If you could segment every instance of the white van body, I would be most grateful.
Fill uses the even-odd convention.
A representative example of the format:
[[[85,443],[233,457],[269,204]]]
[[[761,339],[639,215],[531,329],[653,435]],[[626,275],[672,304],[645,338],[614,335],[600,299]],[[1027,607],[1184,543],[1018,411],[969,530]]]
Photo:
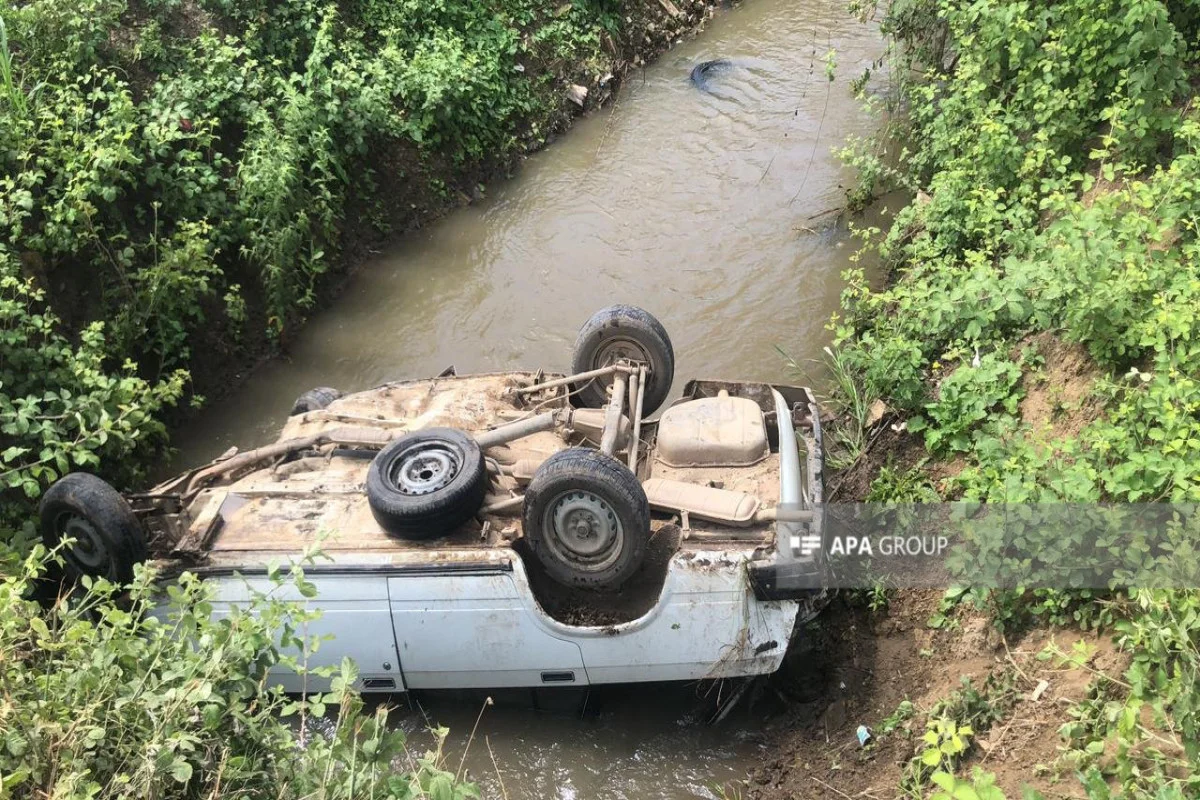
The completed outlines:
[[[309,624],[306,636],[329,636],[308,659],[309,667],[336,666],[347,656],[356,661],[361,691],[397,692],[412,689],[504,688],[729,678],[772,673],[779,668],[796,624],[800,603],[794,600],[757,601],[745,585],[741,553],[699,551],[673,558],[661,595],[650,611],[635,620],[611,626],[573,626],[553,620],[537,604],[521,558],[496,559],[448,572],[414,571],[332,574],[310,569],[306,575],[318,591],[309,601],[294,593],[288,599],[309,603],[322,611],[321,619]],[[231,605],[248,602],[253,592],[272,592],[268,578],[232,576],[215,577],[218,612]],[[328,687],[321,679],[281,670],[272,673],[272,682],[291,692],[321,691]],[[703,569],[686,562],[704,562]]]
[[[358,688],[365,692],[516,687],[572,686],[651,681],[682,681],[762,675],[778,670],[798,625],[818,610],[823,594],[812,586],[789,584],[786,550],[776,542],[819,529],[819,517],[803,522],[779,522],[761,509],[790,506],[819,507],[822,489],[819,410],[808,389],[711,381],[691,381],[676,405],[717,397],[751,398],[771,432],[770,449],[746,466],[671,466],[656,456],[657,422],[647,422],[641,438],[648,448],[635,474],[646,485],[654,477],[699,487],[701,500],[739,495],[760,513],[729,523],[650,497],[654,513],[645,575],[615,594],[569,592],[548,582],[522,544],[520,521],[499,507],[520,491],[519,464],[578,442],[579,431],[546,431],[486,452],[501,464],[494,493],[481,515],[450,536],[428,541],[405,541],[388,535],[371,517],[362,489],[369,460],[353,445],[377,435],[441,424],[479,433],[506,418],[514,389],[555,377],[539,373],[507,373],[400,382],[340,398],[329,407],[290,418],[279,440],[285,444],[353,423],[354,443],[328,443],[272,460],[189,493],[203,466],[133,499],[160,543],[158,566],[167,577],[189,568],[214,586],[214,609],[219,615],[263,592],[281,597],[268,574],[316,543],[327,557],[303,568],[317,594],[307,599],[285,586],[283,596],[322,612],[303,634],[326,639],[306,658],[309,666],[336,665],[349,656],[359,667]],[[327,689],[323,680],[278,670],[270,678],[290,693]]]

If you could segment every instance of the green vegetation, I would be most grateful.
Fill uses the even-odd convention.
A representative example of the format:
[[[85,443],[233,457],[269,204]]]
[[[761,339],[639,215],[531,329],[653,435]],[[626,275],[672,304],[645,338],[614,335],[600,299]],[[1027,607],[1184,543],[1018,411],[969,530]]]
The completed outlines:
[[[549,5],[531,0],[361,0],[357,2],[190,0],[29,0],[0,6],[0,478],[0,540],[25,527],[31,503],[49,483],[69,469],[87,467],[125,487],[163,443],[162,414],[192,391],[186,371],[197,368],[213,382],[237,359],[283,337],[311,308],[327,274],[341,266],[343,245],[448,206],[451,197],[541,143],[571,116],[564,86],[599,82],[646,13],[615,0],[585,0]]]
[[[888,283],[874,289],[862,269],[851,271],[841,317],[835,321],[837,360],[862,395],[881,398],[907,418],[908,428],[935,458],[954,459],[965,468],[938,487],[945,496],[991,502],[1194,502],[1200,499],[1200,116],[1192,99],[1200,71],[1200,3],[1156,0],[1059,0],[1048,2],[893,0],[884,12],[884,28],[894,43],[891,93],[879,100],[904,108],[878,142],[854,142],[845,154],[865,179],[857,203],[886,188],[906,188],[915,198],[897,214],[891,230],[860,232],[883,258]],[[1200,792],[1200,778],[1187,765],[1200,757],[1200,591],[1131,590],[1096,593],[1040,590],[983,593],[1000,625],[1070,622],[1112,625],[1134,664],[1081,714],[1067,738],[1089,797],[1180,798]],[[1037,381],[1056,380],[1047,350],[1077,352],[1097,378],[1083,390],[1095,411],[1057,407],[1048,425],[1021,404]],[[936,784],[951,796],[997,796],[987,775],[968,782],[951,775]],[[878,500],[922,482],[888,468],[871,487]],[[1189,538],[1167,557],[1195,572],[1197,550]]]
[[[368,797],[396,800],[461,800],[479,793],[443,767],[439,730],[437,750],[419,755],[406,750],[404,733],[390,729],[384,706],[368,714],[351,687],[355,669],[348,661],[338,669],[307,669],[301,654],[315,652],[320,643],[304,637],[304,623],[315,616],[302,605],[263,595],[221,617],[214,617],[206,585],[188,574],[170,588],[167,603],[151,615],[160,590],[151,571],[142,568],[127,591],[104,581],[88,582],[86,589],[53,602],[49,610],[29,599],[44,568],[46,554],[40,544],[0,582],[0,753],[0,798],[292,797],[316,800]],[[268,668],[281,664],[331,684],[331,691],[296,701],[264,688]],[[274,585],[313,594],[300,568],[275,575]],[[310,722],[329,713],[328,724],[315,730]]]
[[[1012,671],[991,673],[982,687],[976,688],[969,678],[963,678],[960,687],[930,709],[926,716],[925,729],[915,756],[905,766],[901,788],[906,797],[923,798],[931,784],[943,790],[946,794],[933,793],[933,797],[966,798],[971,795],[954,793],[966,791],[963,786],[974,788],[981,800],[988,798],[1003,800],[1003,795],[991,783],[991,776],[976,771],[969,782],[955,777],[974,739],[1002,719],[1015,702],[1017,694]]]

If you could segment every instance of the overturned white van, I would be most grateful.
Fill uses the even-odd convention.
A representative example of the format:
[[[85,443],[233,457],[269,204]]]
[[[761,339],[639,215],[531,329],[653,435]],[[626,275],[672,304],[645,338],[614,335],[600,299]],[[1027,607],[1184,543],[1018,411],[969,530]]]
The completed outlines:
[[[187,569],[214,583],[217,613],[269,587],[267,572],[318,542],[328,559],[305,568],[322,616],[307,633],[330,635],[309,665],[355,659],[362,691],[553,686],[736,677],[770,673],[779,667],[796,627],[820,608],[819,549],[807,559],[792,556],[787,543],[821,535],[822,467],[820,411],[807,388],[726,381],[693,380],[656,421],[648,419],[670,396],[675,362],[670,340],[660,324],[641,309],[617,305],[593,315],[580,332],[571,375],[515,372],[402,381],[349,395],[318,388],[299,398],[276,443],[246,452],[233,452],[139,494],[123,496],[92,475],[69,474],[47,492],[42,505],[43,536],[51,547],[70,539],[65,555],[70,571],[128,581],[136,561],[152,560],[167,579]],[[276,681],[291,692],[321,688],[282,672]]]

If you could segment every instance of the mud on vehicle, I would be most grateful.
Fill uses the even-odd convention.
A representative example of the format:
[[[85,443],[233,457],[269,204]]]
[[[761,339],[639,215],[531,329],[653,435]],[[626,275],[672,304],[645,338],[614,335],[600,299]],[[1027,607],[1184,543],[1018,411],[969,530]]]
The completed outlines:
[[[273,563],[287,562],[317,542],[330,560],[305,568],[324,616],[314,627],[335,637],[314,656],[320,663],[356,658],[365,691],[677,680],[762,674],[777,669],[797,624],[820,606],[818,553],[806,560],[789,556],[788,542],[820,532],[822,469],[819,411],[812,393],[804,388],[732,381],[692,380],[657,419],[650,419],[672,396],[675,356],[668,333],[648,312],[629,306],[612,306],[584,323],[574,349],[571,373],[511,372],[402,381],[347,395],[322,386],[299,397],[276,443],[244,452],[234,451],[140,493],[123,496],[91,474],[68,474],[46,493],[40,520],[47,545],[63,545],[67,571],[128,582],[138,561],[152,561],[165,582],[187,568],[215,584],[215,614],[247,602]],[[282,672],[275,680],[290,690],[318,688]]]

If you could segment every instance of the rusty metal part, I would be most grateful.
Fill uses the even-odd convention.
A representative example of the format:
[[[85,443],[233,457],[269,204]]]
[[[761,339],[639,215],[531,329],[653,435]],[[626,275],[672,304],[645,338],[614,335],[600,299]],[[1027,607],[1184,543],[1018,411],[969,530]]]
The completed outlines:
[[[505,444],[515,440],[541,432],[551,430],[561,424],[569,424],[571,415],[569,409],[561,409],[540,414],[530,418],[510,423],[488,431],[475,437],[479,445],[483,449]]]
[[[815,517],[814,511],[810,509],[804,509],[771,507],[758,510],[753,520],[757,523],[761,523],[777,521],[792,523],[811,523]]]
[[[637,368],[637,378],[643,388],[637,394],[637,407],[634,411],[634,449],[634,466],[632,470],[637,476],[637,450],[642,444],[642,417],[646,412],[646,382],[649,378],[649,368],[644,364]]]
[[[575,435],[584,442],[590,442],[593,446],[597,446],[603,436],[607,414],[607,408],[578,408],[572,410],[568,433]],[[618,446],[631,435],[632,423],[626,415],[622,415],[619,425],[618,440]]]
[[[722,489],[658,477],[644,481],[643,488],[652,509],[685,513],[689,516],[739,527],[751,525],[756,522],[755,515],[761,504],[759,499],[743,492]]]
[[[525,495],[518,496],[495,502],[482,508],[480,512],[481,515],[501,515],[521,508],[524,502]]]
[[[351,447],[380,449],[405,431],[401,430],[390,431],[366,428],[336,428],[305,437],[286,440],[252,450],[212,464],[195,472],[187,482],[185,490],[181,494],[187,501],[206,485],[218,479],[229,479],[239,471],[256,468],[266,462],[285,456],[330,444]]]
[[[672,467],[746,467],[760,462],[770,454],[769,435],[760,406],[749,398],[732,396],[722,390],[716,397],[699,398],[674,405],[665,412],[659,420],[655,457],[657,461]]]
[[[125,495],[126,499],[145,530],[150,547],[152,552],[168,552],[187,533],[187,524],[182,496],[175,494],[136,493]]]
[[[645,365],[641,365],[633,377],[633,383],[636,387],[635,398],[631,400],[631,412],[633,416],[633,427],[632,438],[629,448],[628,464],[630,471],[636,475],[637,471],[640,445],[640,438],[644,404],[644,398],[647,382],[647,369]]]
[[[278,446],[231,455],[166,482],[142,501],[155,555],[171,555],[170,563],[216,569],[236,569],[262,564],[315,542],[341,566],[409,564],[512,556],[505,543],[521,536],[522,481],[548,456],[587,437],[590,448],[604,436],[610,403],[596,409],[569,409],[561,391],[528,396],[555,404],[522,411],[515,390],[534,379],[533,373],[507,373],[398,383],[343,398],[341,412],[365,418],[357,437],[344,435],[360,426],[321,419],[318,413],[289,418]],[[389,536],[375,523],[361,489],[375,450],[406,434],[393,421],[410,419],[413,430],[440,425],[504,439],[547,424],[534,418],[558,409],[560,426],[484,451],[500,465],[483,513],[493,523],[483,545],[479,525],[474,523],[433,542],[401,541]],[[760,500],[760,510],[748,528],[690,516],[690,549],[728,542],[766,543],[775,535],[774,506],[780,503],[779,460],[773,456],[755,465],[737,468],[672,468],[655,461],[653,476],[747,494]],[[635,368],[619,373],[626,378],[623,406],[633,394],[632,407],[624,411],[615,447],[623,466],[628,464],[625,441],[631,446],[647,374]],[[776,412],[770,385],[699,381],[683,392],[686,399],[719,395],[720,390],[754,399],[764,411]],[[815,415],[809,392],[781,386],[792,419]],[[652,444],[659,431],[643,418],[639,434]],[[796,423],[795,431],[804,435],[805,449],[818,449],[808,429]],[[652,450],[639,450],[636,463],[647,473]],[[807,475],[820,475],[819,457],[810,452]],[[189,498],[181,493],[190,485],[199,489]],[[799,509],[812,508],[806,495]],[[383,421],[380,426],[364,424],[366,420]],[[819,526],[819,513],[809,525]]]

